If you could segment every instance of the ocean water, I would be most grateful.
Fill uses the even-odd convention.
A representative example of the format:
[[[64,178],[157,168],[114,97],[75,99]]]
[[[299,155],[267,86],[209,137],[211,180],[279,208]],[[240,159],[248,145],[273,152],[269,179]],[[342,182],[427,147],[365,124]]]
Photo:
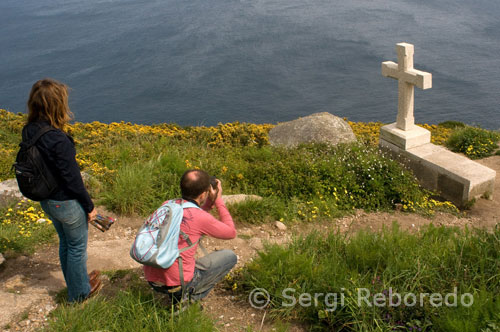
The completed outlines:
[[[40,78],[53,77],[71,86],[70,105],[77,121],[126,121],[141,123],[175,122],[184,125],[214,125],[220,122],[274,123],[324,111],[356,121],[394,122],[397,114],[397,81],[381,76],[381,61],[397,61],[395,43],[407,42],[415,45],[415,68],[433,73],[433,87],[429,90],[415,90],[415,116],[417,122],[434,123],[452,119],[492,129],[500,129],[500,0],[376,0],[99,0],[0,0],[0,108],[23,113],[31,85]]]

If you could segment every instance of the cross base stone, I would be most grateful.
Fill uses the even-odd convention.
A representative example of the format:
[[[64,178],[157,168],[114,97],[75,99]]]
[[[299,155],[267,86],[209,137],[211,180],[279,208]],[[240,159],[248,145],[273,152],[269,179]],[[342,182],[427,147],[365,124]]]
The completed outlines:
[[[380,138],[380,147],[390,152],[411,169],[423,187],[437,192],[444,198],[451,201],[459,207],[463,208],[473,199],[483,196],[492,198],[496,173],[495,171],[463,156],[452,152],[443,147],[429,143],[405,150]]]
[[[418,126],[414,125],[411,129],[407,130],[403,130],[397,127],[397,123],[393,123],[382,127],[380,133],[380,139],[389,142],[402,149],[405,150],[426,144],[430,143],[431,139],[431,135],[430,131]]]

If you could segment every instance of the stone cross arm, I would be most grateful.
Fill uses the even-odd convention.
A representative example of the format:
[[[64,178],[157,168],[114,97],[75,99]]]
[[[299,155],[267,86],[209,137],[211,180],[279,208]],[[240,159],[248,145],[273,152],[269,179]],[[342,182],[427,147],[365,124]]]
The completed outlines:
[[[432,88],[432,74],[430,73],[414,69],[410,69],[405,71],[400,71],[397,64],[391,61],[387,61],[382,63],[382,74],[384,77],[388,77],[400,80],[413,85],[421,89],[427,89]]]

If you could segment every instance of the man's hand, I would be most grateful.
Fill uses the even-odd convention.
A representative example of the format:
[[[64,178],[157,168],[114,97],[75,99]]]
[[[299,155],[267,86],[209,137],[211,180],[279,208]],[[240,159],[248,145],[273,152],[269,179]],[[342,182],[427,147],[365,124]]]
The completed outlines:
[[[96,218],[97,214],[98,214],[96,209],[94,208],[88,215],[88,222],[89,222],[94,219]]]
[[[210,185],[209,195],[209,199],[213,202],[214,202],[219,198],[222,196],[222,190],[221,181],[218,179],[216,179],[217,183],[217,188],[215,189],[211,186]]]

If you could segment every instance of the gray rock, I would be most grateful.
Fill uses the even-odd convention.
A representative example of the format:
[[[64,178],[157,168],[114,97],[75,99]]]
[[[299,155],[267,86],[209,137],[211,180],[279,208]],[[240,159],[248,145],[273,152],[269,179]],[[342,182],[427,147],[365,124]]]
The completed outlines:
[[[279,221],[275,221],[275,227],[279,229],[280,230],[285,231],[287,230],[287,226],[283,223]]]
[[[5,259],[3,255],[2,254],[1,252],[0,255],[0,267],[5,261]]]
[[[2,182],[0,182],[0,207],[4,207],[14,202],[21,200],[23,196],[19,190],[16,179],[10,179]]]
[[[235,204],[243,202],[247,200],[260,200],[263,198],[262,197],[255,195],[236,194],[238,195],[223,195],[222,198],[225,204],[228,205]]]
[[[288,147],[292,147],[304,143],[326,143],[334,145],[341,143],[355,142],[357,140],[351,128],[347,122],[338,117],[326,112],[314,114],[288,122],[282,123],[273,128],[269,133],[269,140],[271,145],[275,146],[280,145]]]

